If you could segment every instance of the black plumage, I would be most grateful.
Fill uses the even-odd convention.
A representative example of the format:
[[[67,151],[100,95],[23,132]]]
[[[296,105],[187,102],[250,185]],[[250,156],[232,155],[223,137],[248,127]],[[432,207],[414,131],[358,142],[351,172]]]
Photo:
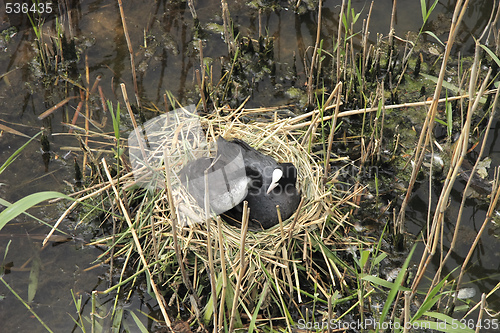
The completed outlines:
[[[201,207],[204,207],[205,189],[204,171],[208,169],[207,178],[209,186],[209,202],[211,210],[216,214],[222,215],[227,222],[233,225],[240,225],[243,209],[243,201],[247,201],[250,209],[249,228],[256,229],[267,229],[279,223],[276,206],[279,205],[282,220],[288,219],[296,210],[300,201],[300,194],[296,187],[297,170],[292,163],[278,163],[271,157],[261,153],[250,146],[246,142],[237,139],[228,141],[219,136],[217,140],[217,153],[215,158],[201,158],[187,164],[180,172],[180,178],[190,193]]]

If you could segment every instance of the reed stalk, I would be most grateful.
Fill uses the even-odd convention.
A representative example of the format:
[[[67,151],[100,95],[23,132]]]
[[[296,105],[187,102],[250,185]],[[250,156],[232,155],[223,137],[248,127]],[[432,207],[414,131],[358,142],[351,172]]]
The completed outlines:
[[[226,293],[228,284],[227,277],[225,257],[226,254],[225,249],[225,245],[222,230],[221,224],[223,223],[219,215],[216,219],[217,225],[218,236],[219,248],[219,255],[221,262],[222,286],[220,297],[220,306],[219,311],[218,326],[214,325],[220,333],[224,327],[223,322],[223,318],[225,302]]]
[[[412,297],[416,294],[416,289],[420,282],[424,272],[435,252],[439,243],[439,239],[450,192],[454,183],[467,150],[472,115],[478,106],[480,99],[486,88],[486,83],[491,72],[489,72],[474,101],[472,99],[476,86],[479,63],[479,48],[477,48],[475,57],[470,76],[469,85],[469,93],[470,99],[466,118],[461,133],[454,150],[449,170],[438,201],[432,222],[428,221],[426,245],[419,266],[415,279],[412,285]],[[465,7],[460,8],[460,1],[455,8],[454,18],[450,34],[450,40],[454,37],[457,26],[465,12],[467,3],[464,4]],[[424,126],[429,125],[425,144],[425,147],[429,141],[432,133],[433,122],[427,118]],[[436,111],[436,103],[432,103],[429,113],[433,118]],[[441,87],[438,81],[434,98],[436,100],[437,92]],[[425,150],[421,151],[419,161],[423,161]],[[449,53],[445,51],[445,55],[444,64]],[[441,68],[440,79],[445,69]],[[437,281],[440,276],[436,275],[434,281]],[[428,294],[428,296],[433,286],[432,284]],[[450,45],[448,42],[446,51]],[[417,146],[417,157],[419,147]],[[414,172],[418,167],[414,167]]]
[[[210,205],[208,173],[208,169],[204,171],[205,201],[205,218],[207,230],[207,252],[209,272],[208,276],[209,276],[211,286],[211,290],[213,301],[213,317],[214,333],[216,333],[216,329],[219,325],[218,324],[217,291],[216,284],[217,284],[215,276],[214,260],[212,250],[211,224],[210,209]]]
[[[369,32],[369,28],[374,1],[372,1],[370,5],[370,7],[366,21],[365,28],[363,29],[363,33],[362,46],[363,50],[362,73],[363,82],[365,82],[366,66],[368,59],[370,55],[367,48],[368,42]],[[364,88],[364,83],[363,86]]]
[[[467,8],[469,0],[465,0],[464,5],[462,0],[460,0],[456,3],[450,30],[449,39],[446,45],[445,51],[437,83],[435,88],[434,95],[421,131],[415,152],[415,164],[413,168],[410,181],[408,187],[407,193],[402,203],[398,217],[398,224],[404,224],[406,206],[407,206],[419,171],[424,159],[425,153],[425,149],[428,145],[432,134],[434,121],[437,110],[437,106],[441,92],[447,64],[458,30],[460,24]]]
[[[124,12],[122,2],[122,0],[118,0],[118,3],[120,11],[120,15],[122,23],[123,29],[127,44],[130,57],[131,68],[135,94],[137,105],[139,110],[141,110],[141,102],[139,96],[139,92],[138,88],[136,70],[134,57],[132,44],[129,35],[127,26]]]
[[[234,291],[234,295],[231,312],[229,329],[229,333],[232,333],[234,329],[234,323],[236,314],[236,310],[239,304],[239,297],[241,290],[242,283],[243,277],[245,273],[246,268],[245,255],[245,248],[246,238],[248,227],[248,221],[250,210],[248,207],[248,203],[244,200],[243,210],[240,245],[239,251],[240,255],[239,266],[239,273],[237,276],[237,281],[236,286]]]
[[[316,65],[318,57],[318,49],[320,42],[321,31],[322,9],[323,0],[319,0],[318,9],[318,19],[316,35],[316,39],[313,51],[311,62],[311,66],[309,72],[307,91],[308,97],[308,104],[311,105],[314,103],[314,93],[313,95],[314,90],[313,86],[314,68]]]
[[[146,259],[139,239],[136,231],[132,223],[129,213],[124,204],[120,196],[116,187],[112,184],[112,188],[115,195],[115,198],[118,203],[120,209],[127,223],[135,244],[135,248],[140,257],[142,263],[146,270],[148,274],[148,278],[156,298],[161,311],[165,320],[167,327],[171,329],[172,323],[166,310],[166,303],[155,282],[153,279],[154,276],[150,270],[148,263]],[[105,158],[102,159],[102,164],[107,177],[110,182],[113,180],[110,173]]]
[[[473,177],[477,170],[479,162],[481,161],[487,141],[489,133],[496,111],[496,107],[499,95],[499,90],[497,90],[493,104],[491,113],[489,119],[483,138],[483,142],[480,149],[476,162],[474,165],[469,178],[463,191],[464,194],[461,201],[459,210],[457,215],[457,219],[453,236],[449,249],[445,257],[441,260],[437,271],[435,277],[438,277],[444,268],[445,264],[450,257],[453,253],[455,248],[456,243],[459,237],[460,224],[462,218],[463,210],[465,206],[465,202],[467,198],[466,194],[470,188]],[[463,274],[466,264],[465,266],[465,262],[459,275],[461,276]],[[457,293],[460,283],[460,277],[459,278],[457,284]],[[496,197],[492,193],[492,198]],[[436,278],[435,278],[433,283],[436,283]]]
[[[327,108],[331,102],[334,96],[336,96],[336,105],[334,114],[331,122],[330,133],[328,138],[328,142],[326,154],[324,170],[323,183],[325,184],[328,177],[330,160],[331,156],[330,156],[333,143],[333,139],[336,127],[338,117],[340,108],[342,87],[342,82],[338,82],[336,86],[325,104],[324,108]]]
[[[342,18],[344,14],[345,2],[345,0],[342,0],[341,11],[340,11],[338,28],[337,39],[336,61],[336,74],[337,82],[341,82],[341,65],[340,52],[342,48],[341,49],[342,30],[343,26],[342,22]]]

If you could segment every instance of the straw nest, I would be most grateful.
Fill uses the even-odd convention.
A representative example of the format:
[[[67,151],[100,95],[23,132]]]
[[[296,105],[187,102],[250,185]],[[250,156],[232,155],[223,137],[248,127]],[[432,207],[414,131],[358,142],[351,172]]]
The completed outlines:
[[[330,237],[334,224],[330,221],[340,219],[339,213],[334,210],[333,198],[323,184],[323,168],[299,141],[314,131],[307,131],[308,122],[301,127],[302,118],[295,117],[284,119],[277,119],[276,109],[272,114],[276,118],[272,121],[257,119],[253,115],[267,110],[237,110],[230,114],[224,116],[219,113],[208,118],[200,118],[207,141],[213,143],[219,135],[227,139],[240,138],[258,150],[273,157],[279,162],[291,162],[298,168],[298,184],[304,201],[295,214],[286,221],[267,230],[256,232],[250,231],[246,232],[244,256],[241,256],[240,247],[242,240],[241,229],[213,219],[203,223],[179,223],[178,216],[168,206],[176,206],[178,214],[179,205],[175,202],[169,205],[168,191],[157,201],[153,216],[155,223],[155,240],[149,242],[146,251],[167,263],[157,273],[162,274],[161,280],[171,280],[170,271],[180,275],[174,253],[173,223],[176,223],[178,248],[183,256],[181,265],[186,265],[190,275],[195,274],[194,281],[206,281],[209,277],[209,252],[207,247],[211,247],[213,267],[216,282],[222,275],[235,283],[242,268],[244,273],[240,282],[242,290],[246,290],[244,298],[256,287],[255,291],[261,291],[264,279],[279,276],[278,271],[283,270],[282,277],[293,294],[291,285],[301,288],[295,260],[302,260],[302,254],[297,255],[287,251],[306,250],[305,242],[310,246],[310,239],[304,235],[316,229],[323,237]],[[182,166],[173,162],[169,172]],[[250,311],[252,301],[246,299],[245,303]],[[289,246],[298,242],[296,248]],[[170,262],[172,269],[166,269]],[[244,265],[240,264],[243,257]]]

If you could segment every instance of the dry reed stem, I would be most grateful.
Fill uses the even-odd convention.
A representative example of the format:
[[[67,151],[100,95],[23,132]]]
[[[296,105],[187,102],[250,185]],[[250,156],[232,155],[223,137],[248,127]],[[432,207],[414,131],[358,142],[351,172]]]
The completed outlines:
[[[486,84],[491,73],[491,68],[487,75],[474,102],[469,101],[467,116],[459,139],[456,144],[449,170],[437,204],[432,224],[428,220],[428,228],[429,232],[426,246],[419,265],[415,279],[412,285],[412,296],[414,296],[417,288],[429,263],[435,252],[437,247],[449,195],[454,182],[458,174],[461,164],[466,153],[472,115],[479,104],[479,101],[486,88]],[[469,96],[473,96],[477,81],[479,61],[479,56],[478,43],[477,41],[475,57],[471,72],[469,87]],[[455,24],[457,16],[461,19],[465,13],[466,7],[462,8],[459,15],[458,15],[460,1],[456,6],[450,35],[450,39],[453,40],[458,23]],[[429,129],[426,132],[426,142],[424,148],[428,144],[432,131],[433,123],[428,115],[424,128],[428,122]],[[420,153],[419,163],[414,168],[412,176],[413,181],[413,175],[420,166],[423,160],[425,149]],[[441,70],[440,79],[444,74],[445,61],[449,55],[449,51],[445,52],[446,56]],[[436,111],[433,103],[429,112],[432,118]],[[443,80],[439,80],[435,95],[434,101],[441,87],[439,84]],[[402,207],[398,219],[404,217],[404,212]],[[433,284],[436,283],[438,276],[436,275]],[[404,205],[408,197],[408,193],[403,203]],[[428,296],[433,286],[432,284],[428,292]],[[447,44],[446,50],[452,46]],[[423,129],[420,139],[422,139],[424,131]],[[411,188],[408,188],[409,194]],[[418,152],[419,146],[416,147]]]
[[[125,84],[121,82],[120,86],[122,91],[123,98],[133,125],[133,130],[137,133],[138,137],[140,135],[140,131],[138,130],[138,126],[135,117],[131,108],[127,93]],[[145,149],[143,145],[142,140],[138,140],[138,142],[141,152],[144,161],[147,161]]]
[[[461,22],[469,1],[467,0],[463,7],[461,8],[462,0],[459,0],[456,5],[452,20],[448,42],[446,44],[445,52],[434,94],[434,96],[421,131],[417,145],[415,155],[416,161],[412,173],[406,196],[405,197],[402,203],[398,217],[398,224],[403,224],[405,217],[405,211],[412,192],[413,187],[415,183],[417,175],[423,162],[425,154],[425,149],[428,145],[432,134],[436,112],[446,70],[446,66],[458,31],[458,27]]]
[[[150,221],[151,235],[153,251],[155,261],[159,261],[158,250],[156,235],[157,235],[153,217],[151,215],[149,219]],[[113,237],[115,234],[115,223],[113,226]],[[114,238],[113,240],[113,245],[114,243]],[[155,264],[155,269],[157,268]],[[113,257],[113,255],[110,256]]]
[[[290,257],[292,244],[315,229],[321,229],[321,237],[334,239],[331,229],[334,225],[324,226],[327,219],[342,221],[345,217],[335,208],[339,205],[348,204],[347,200],[333,203],[333,195],[322,186],[323,169],[298,142],[299,133],[285,131],[291,120],[287,119],[272,123],[251,122],[246,124],[239,120],[243,114],[247,115],[246,110],[239,108],[230,116],[213,115],[208,118],[200,118],[209,142],[214,142],[217,136],[221,135],[227,139],[241,138],[264,153],[271,156],[280,162],[285,161],[294,163],[299,171],[298,183],[302,193],[302,201],[291,223],[283,223],[263,232],[248,232],[244,237],[238,229],[220,221],[219,217],[215,223],[211,218],[205,225],[196,224],[180,225],[179,221],[175,222],[174,210],[168,207],[179,207],[166,190],[161,200],[155,203],[154,224],[147,223],[141,228],[159,241],[155,244],[149,241],[147,251],[156,254],[159,260],[172,257],[174,251],[179,267],[183,266],[183,260],[178,258],[177,253],[196,253],[197,262],[194,267],[195,273],[195,281],[200,281],[198,275],[207,263],[210,268],[214,287],[217,282],[217,276],[222,279],[222,291],[218,295],[212,291],[217,318],[214,322],[215,327],[222,328],[227,306],[225,302],[228,279],[231,275],[239,286],[235,291],[241,294],[232,302],[236,312],[241,306],[245,307],[248,293],[267,279],[262,267],[270,268],[275,277],[278,288],[291,296],[293,290],[285,287],[286,283],[297,286],[300,301],[300,282],[296,260]],[[178,182],[174,173],[181,165],[165,158],[167,165],[157,169],[167,172],[167,180]],[[128,174],[120,178],[123,189],[133,185],[136,181]],[[98,194],[114,184],[114,180],[100,187],[94,187],[95,192],[85,197]],[[335,275],[344,280],[341,273],[334,264],[329,268],[331,277]],[[219,253],[208,253],[207,248],[214,244]],[[311,244],[309,237],[305,237],[304,252]],[[179,137],[175,145],[184,144],[183,138]],[[226,267],[233,267],[232,273],[226,273]],[[278,279],[280,272],[286,282]],[[216,242],[211,235],[218,235]],[[178,146],[167,147],[171,151]],[[239,318],[235,312],[231,318]],[[327,287],[320,286],[325,293]],[[169,184],[166,188],[170,189],[173,184]],[[190,280],[185,279],[186,287]],[[289,265],[293,265],[293,274]],[[256,110],[249,110],[250,115]],[[194,297],[196,293],[190,289]],[[210,257],[214,263],[210,264]],[[294,125],[299,122],[295,119]],[[154,250],[155,245],[159,250]]]
[[[337,120],[340,108],[339,106],[341,98],[342,86],[342,82],[338,82],[334,90],[329,98],[326,103],[325,108],[330,104],[332,98],[336,95],[336,101],[337,101],[334,115],[330,132],[328,139],[327,151],[326,156],[324,170],[323,182],[326,186],[327,175],[328,177],[330,158],[331,150],[333,143],[333,139],[336,127]]]
[[[454,151],[449,171],[444,184],[436,209],[430,234],[432,242],[431,249],[431,254],[434,254],[437,246],[439,229],[442,225],[444,215],[448,202],[449,195],[451,192],[453,185],[458,174],[463,160],[467,152],[468,146],[468,141],[470,133],[470,127],[472,119],[472,116],[477,107],[492,70],[490,69],[476,98],[473,104],[469,101],[469,108],[466,120],[463,126],[461,134]],[[479,60],[479,53],[477,53],[476,61],[471,74],[471,81],[469,93],[471,94],[473,89],[475,88],[476,78],[474,68],[477,68]],[[436,237],[433,237],[434,231],[435,231]]]
[[[222,15],[224,31],[225,41],[227,45],[229,54],[233,54],[236,52],[236,48],[235,44],[234,37],[230,32],[229,29],[231,22],[228,6],[226,0],[221,0]]]
[[[98,75],[95,80],[91,89],[90,90],[89,95],[92,95],[96,90],[100,81],[101,81],[102,77],[101,75]]]
[[[310,123],[307,131],[303,137],[301,142],[301,146],[307,146],[309,151],[312,142],[316,133],[316,129],[318,125],[318,121],[322,113],[318,113],[313,119]]]
[[[410,314],[411,292],[409,291],[405,291],[404,294],[404,329],[403,333],[408,333],[409,329],[411,326],[412,325],[407,325],[407,323],[410,323],[410,318],[411,320]]]
[[[485,297],[485,299],[487,299],[497,291],[500,289],[500,282],[498,283],[497,283],[493,289],[491,289]],[[477,310],[477,308],[481,306],[481,303],[477,303],[477,304],[470,308],[469,311],[462,317],[464,318],[468,317],[470,314]],[[499,314],[500,316],[500,312],[495,313],[491,313],[486,309],[485,309],[489,316],[492,317],[498,317]]]
[[[10,133],[16,135],[22,136],[26,138],[31,138],[31,137],[27,135],[9,127],[5,125],[1,124],[0,125],[0,131],[4,131],[8,133]]]
[[[174,249],[176,256],[177,261],[179,265],[184,284],[189,289],[191,294],[195,299],[198,307],[199,303],[198,296],[193,287],[193,285],[189,279],[182,258],[181,252],[179,246],[177,231],[177,226],[178,220],[177,215],[174,208],[172,207],[176,207],[172,195],[172,191],[170,169],[169,160],[168,156],[167,147],[164,147],[164,159],[166,176],[167,188],[167,198],[169,205],[173,209],[170,209],[171,217],[172,235],[173,237]]]
[[[248,203],[244,200],[243,208],[243,212],[241,232],[241,238],[239,251],[240,255],[239,272],[235,289],[231,312],[229,329],[229,333],[232,333],[234,328],[234,323],[236,311],[239,303],[239,298],[240,290],[245,272],[246,268],[245,257],[245,244],[248,227],[248,221],[250,208],[248,207]]]
[[[391,48],[391,52],[388,60],[390,64],[392,62],[393,50],[392,52],[393,41],[395,29],[394,27],[396,18],[396,14],[397,0],[394,0],[393,2],[391,14],[390,29],[388,39],[389,37],[388,43]]]
[[[486,305],[486,296],[483,292],[481,296],[480,309],[476,323],[482,323],[482,320],[484,312]],[[479,333],[480,331],[481,325],[476,325],[476,328],[475,333]],[[458,294],[458,293],[459,292],[455,293]]]
[[[458,229],[459,223],[461,219],[462,214],[462,210],[465,203],[465,193],[467,193],[467,189],[474,173],[476,170],[480,161],[486,145],[486,141],[494,118],[495,113],[499,95],[498,90],[493,103],[492,110],[486,130],[484,136],[483,143],[481,147],[479,155],[471,173],[471,175],[463,192],[464,193],[462,201],[458,215],[457,223],[455,231],[450,249],[447,258],[451,253],[452,249],[454,248],[455,242],[458,237]],[[488,221],[492,218],[493,214],[493,210],[496,206],[495,200],[498,200],[498,193],[500,190],[497,188],[493,187],[491,198],[496,198],[491,201],[485,220],[472,245],[467,256],[467,261],[469,260],[476,245]],[[465,271],[466,262],[464,261],[459,277],[457,284],[457,294],[460,285],[461,279]]]
[[[475,238],[473,243],[470,248],[465,259],[462,264],[459,276],[457,280],[457,286],[454,300],[454,304],[456,302],[457,296],[466,267],[469,262],[476,247],[487,225],[493,217],[498,201],[500,197],[500,168],[497,168],[496,173],[494,188],[491,195],[492,198],[485,218],[482,225]]]
[[[207,222],[207,252],[209,268],[209,276],[211,287],[211,292],[213,296],[213,311],[214,329],[214,333],[216,333],[216,329],[218,325],[218,319],[217,298],[214,296],[217,295],[214,262],[212,251],[212,240],[210,228],[210,223],[211,222]],[[204,172],[204,176],[205,196],[204,194],[205,202],[205,220],[210,221],[210,204],[208,173],[208,168]]]
[[[473,167],[471,174],[462,193],[464,193],[457,216],[457,221],[456,221],[454,234],[448,251],[444,259],[440,263],[436,276],[438,276],[444,267],[444,265],[448,259],[452,254],[455,247],[456,242],[458,238],[460,224],[465,203],[467,197],[465,194],[467,193],[474,175],[482,158],[486,144],[489,133],[496,111],[496,106],[498,101],[499,93],[498,89],[493,103],[492,109],[486,129],[483,138],[483,142],[481,146],[480,151],[477,157],[476,162]],[[457,285],[457,292],[458,290],[458,283]],[[463,266],[462,270],[465,268]]]
[[[122,22],[123,29],[127,44],[130,57],[132,75],[133,77],[134,89],[137,105],[140,111],[141,107],[141,103],[140,101],[138,87],[137,82],[137,78],[133,50],[128,31],[124,12],[122,2],[122,0],[118,0],[118,3],[120,11],[120,15]]]
[[[314,68],[316,65],[318,53],[317,52],[319,46],[321,34],[322,9],[323,0],[319,0],[318,9],[318,19],[315,44],[311,61],[311,66],[309,72],[308,83],[307,87],[308,97],[308,104],[314,104],[313,85]]]
[[[85,90],[86,93],[85,98],[85,120],[84,124],[86,137],[85,135],[84,140],[84,146],[88,148],[88,144],[89,122],[90,118],[89,101],[89,95],[88,86],[90,81],[89,76],[90,78],[90,73],[88,63],[88,56],[89,55],[85,54],[85,71],[86,77],[87,87]],[[85,177],[87,162],[88,157],[88,153],[84,150],[83,159],[83,164],[82,177]]]
[[[307,126],[308,126],[313,122],[311,121],[295,124],[295,123],[300,121],[313,115],[320,112],[320,110],[316,109],[305,114],[297,116],[289,120],[289,126],[284,127],[284,130],[289,131]],[[435,102],[432,100],[430,101],[415,102],[409,103],[405,103],[394,105],[386,105],[383,107],[387,110],[414,107],[425,106],[433,104]],[[337,118],[367,113],[377,111],[379,107],[375,107],[371,108],[367,108],[345,111],[338,113]],[[447,101],[459,100],[468,98],[470,96],[467,94],[464,95],[438,99],[436,103],[443,103]],[[337,104],[334,104],[324,108],[324,110],[327,110],[338,107]],[[332,119],[335,115],[323,117],[323,121]],[[485,92],[484,94],[494,93],[498,89],[492,89]]]
[[[54,225],[41,244],[44,245],[48,242],[50,238],[57,229],[60,224],[66,217],[77,205],[77,204],[95,196],[100,193],[108,189],[118,182],[117,180],[113,180],[109,182],[101,184],[99,185],[105,185],[94,192],[82,197],[75,200],[65,211],[59,218]],[[48,202],[52,203],[59,200],[53,200]],[[84,221],[82,220],[76,225],[78,225]],[[85,191],[80,191],[83,192]]]
[[[166,303],[156,284],[153,280],[153,276],[150,271],[148,263],[144,255],[141,244],[131,220],[128,211],[125,206],[115,186],[112,185],[113,192],[114,192],[121,211],[126,221],[133,238],[137,253],[140,255],[141,261],[145,268],[148,272],[149,281],[150,283],[168,328],[171,328],[171,322],[169,317],[166,311]],[[109,172],[105,158],[102,159],[102,164],[109,181],[112,182],[112,178]]]
[[[220,332],[223,328],[222,323],[223,323],[223,319],[225,300],[226,292],[228,283],[227,278],[226,266],[225,259],[225,251],[224,246],[223,235],[221,227],[222,221],[219,215],[216,219],[217,221],[217,225],[218,237],[220,257],[221,265],[222,283],[222,287],[220,299],[219,317],[218,321],[219,327],[215,326]],[[213,294],[214,299],[216,296],[216,294]]]
[[[203,44],[202,40],[199,40],[199,44],[200,64],[201,78],[198,77],[200,75],[197,71],[197,76],[198,81],[202,80],[199,83],[200,89],[200,93],[203,105],[203,109],[205,113],[208,113],[208,109],[206,100],[205,91],[205,72],[204,63],[203,48]]]
[[[45,118],[51,114],[59,108],[68,103],[70,100],[78,98],[80,96],[71,96],[69,97],[68,97],[58,103],[38,116],[38,119],[41,120]]]
[[[83,105],[83,98],[79,103],[76,109],[73,117],[71,123],[73,125],[75,125],[77,121],[79,115],[82,107]],[[74,128],[71,127],[68,132],[70,134],[72,133]]]
[[[374,1],[372,1],[370,7],[366,21],[365,29],[363,31],[363,39],[362,41],[363,55],[362,69],[363,85],[365,82],[364,77],[365,79],[366,66],[368,61],[369,55],[369,53],[367,53],[367,49],[369,32],[369,28]]]

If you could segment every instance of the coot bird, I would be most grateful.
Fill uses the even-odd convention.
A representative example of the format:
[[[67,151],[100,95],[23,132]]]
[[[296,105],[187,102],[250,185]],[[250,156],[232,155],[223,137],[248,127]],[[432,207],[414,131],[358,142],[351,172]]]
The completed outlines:
[[[215,158],[201,158],[187,164],[180,172],[181,181],[185,184],[188,191],[202,208],[204,207],[205,189],[205,170],[207,170],[208,191],[210,208],[216,214],[222,215],[229,224],[240,225],[243,211],[243,201],[247,200],[250,210],[249,227],[253,229],[267,229],[279,223],[276,206],[280,205],[280,213],[282,220],[289,218],[296,210],[300,201],[300,194],[296,187],[297,170],[292,163],[278,163],[270,156],[260,153],[242,140],[236,139],[228,141],[219,136],[217,140],[217,153]]]
[[[250,179],[246,174],[243,156],[235,146],[231,145],[222,138],[217,139],[217,155],[215,158],[203,157],[190,162],[185,165],[179,174],[181,181],[191,195],[196,201],[200,207],[205,208],[205,198],[208,193],[210,208],[213,213],[219,215],[231,209],[242,202],[247,195]],[[205,171],[207,174],[208,192],[205,189]]]

